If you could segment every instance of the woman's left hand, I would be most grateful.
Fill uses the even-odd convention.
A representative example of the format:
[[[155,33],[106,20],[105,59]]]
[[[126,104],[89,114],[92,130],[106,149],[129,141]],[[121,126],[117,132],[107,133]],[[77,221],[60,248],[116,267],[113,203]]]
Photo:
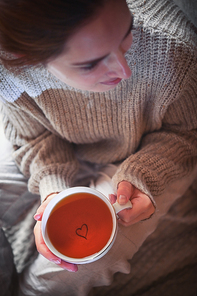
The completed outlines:
[[[131,200],[132,205],[132,209],[125,209],[118,213],[119,218],[119,223],[120,223],[125,226],[128,226],[136,223],[143,220],[147,219],[151,217],[155,211],[155,207],[152,202],[150,198],[135,187],[130,183],[126,181],[123,181],[119,183],[117,192],[117,196],[113,194],[110,195],[110,200],[112,204],[117,200],[119,204],[123,205],[124,204],[129,200]]]

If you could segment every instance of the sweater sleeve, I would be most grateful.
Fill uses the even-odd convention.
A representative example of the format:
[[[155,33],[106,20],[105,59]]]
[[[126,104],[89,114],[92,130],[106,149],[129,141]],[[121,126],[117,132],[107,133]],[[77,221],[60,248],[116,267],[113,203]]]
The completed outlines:
[[[72,145],[68,142],[49,130],[44,125],[40,123],[38,119],[18,107],[17,103],[6,103],[2,105],[3,113],[3,121],[6,137],[12,142],[14,149],[13,155],[16,163],[22,173],[29,178],[28,183],[28,188],[30,192],[41,195],[42,201],[49,193],[62,191],[71,185],[75,175],[78,170],[78,163],[74,156]],[[32,109],[32,114],[36,111]]]
[[[197,162],[197,71],[194,64],[187,76],[180,92],[175,101],[168,106],[166,111],[164,114],[161,129],[151,132],[150,132],[143,136],[139,149],[122,163],[113,179],[114,184],[117,184],[123,180],[127,180],[151,198],[153,202],[155,202],[154,198],[164,192],[165,188],[172,182],[178,179],[188,176],[193,170]],[[166,106],[161,106],[161,110],[163,108]]]

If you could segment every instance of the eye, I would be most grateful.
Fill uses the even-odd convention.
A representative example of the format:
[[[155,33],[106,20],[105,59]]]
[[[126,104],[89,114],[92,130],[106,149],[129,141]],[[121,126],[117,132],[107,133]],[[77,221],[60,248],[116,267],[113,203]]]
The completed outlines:
[[[80,69],[82,70],[89,71],[93,69],[97,66],[99,62],[96,62],[98,61],[85,65],[81,66]]]

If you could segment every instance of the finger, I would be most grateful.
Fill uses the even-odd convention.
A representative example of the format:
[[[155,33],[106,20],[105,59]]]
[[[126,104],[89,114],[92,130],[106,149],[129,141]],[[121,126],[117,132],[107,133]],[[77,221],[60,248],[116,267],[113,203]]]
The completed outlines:
[[[122,205],[126,203],[127,203],[131,196],[133,191],[133,186],[130,182],[124,181],[123,181],[119,183],[117,191],[117,199],[119,204]]]
[[[41,222],[37,222],[34,228],[35,240],[38,252],[47,259],[52,262],[56,264],[62,268],[67,270],[71,272],[76,272],[78,269],[77,265],[70,263],[66,262],[62,260],[51,252],[46,245],[43,238],[41,230]]]
[[[132,196],[131,194],[132,209],[122,210],[124,211],[119,212],[119,223],[125,226],[128,226],[136,223],[143,220],[151,218],[150,217],[155,211],[155,207],[149,197],[138,189],[133,186],[132,187]]]
[[[116,202],[117,198],[115,194],[109,194],[109,199],[111,204],[114,204]]]
[[[144,219],[148,218],[149,216],[155,212],[155,208],[151,200],[147,195],[140,192],[138,193],[137,191],[136,197],[132,199],[133,210],[132,212],[133,218],[137,217],[141,215],[146,216]]]
[[[121,219],[118,220],[119,223],[127,227],[128,226],[135,224],[139,222],[141,222],[150,218],[153,214],[150,214],[149,217],[147,213],[144,213],[131,220],[127,222]]]
[[[51,195],[40,205],[40,206],[37,210],[35,216],[34,214],[34,219],[37,221],[41,221],[43,213],[46,207],[52,198],[57,195],[56,193]]]
[[[61,260],[50,251],[46,245],[43,238],[41,228],[41,221],[37,222],[34,228],[35,241],[38,252],[46,258],[51,261],[56,262],[54,263],[58,264],[58,259],[59,261],[59,265],[61,262]]]
[[[147,219],[155,212],[155,208],[152,202],[149,197],[145,194],[136,189],[133,194],[136,197],[131,198],[132,205],[132,209],[122,210],[124,211],[119,212],[119,222],[122,224],[126,226],[134,224],[142,220]]]
[[[69,262],[62,261],[61,265],[60,263],[60,268],[61,266],[64,270],[65,269],[70,272],[77,272],[78,270],[78,266],[76,264],[68,263]]]
[[[121,211],[118,213],[119,221],[121,220],[122,221],[126,223],[130,223],[134,218],[132,214],[132,210],[133,208],[131,209],[125,209]]]

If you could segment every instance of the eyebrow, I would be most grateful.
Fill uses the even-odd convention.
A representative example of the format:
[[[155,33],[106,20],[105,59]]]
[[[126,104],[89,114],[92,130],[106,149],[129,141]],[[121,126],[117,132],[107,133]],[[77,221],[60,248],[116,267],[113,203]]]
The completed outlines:
[[[109,54],[107,54],[103,56],[98,58],[99,59],[90,60],[78,63],[74,63],[71,65],[76,66],[81,66],[90,64],[94,64],[98,63],[102,60],[106,58]],[[131,13],[131,22],[128,30],[124,36],[122,40],[126,39],[126,38],[130,33],[133,28],[133,16]]]

